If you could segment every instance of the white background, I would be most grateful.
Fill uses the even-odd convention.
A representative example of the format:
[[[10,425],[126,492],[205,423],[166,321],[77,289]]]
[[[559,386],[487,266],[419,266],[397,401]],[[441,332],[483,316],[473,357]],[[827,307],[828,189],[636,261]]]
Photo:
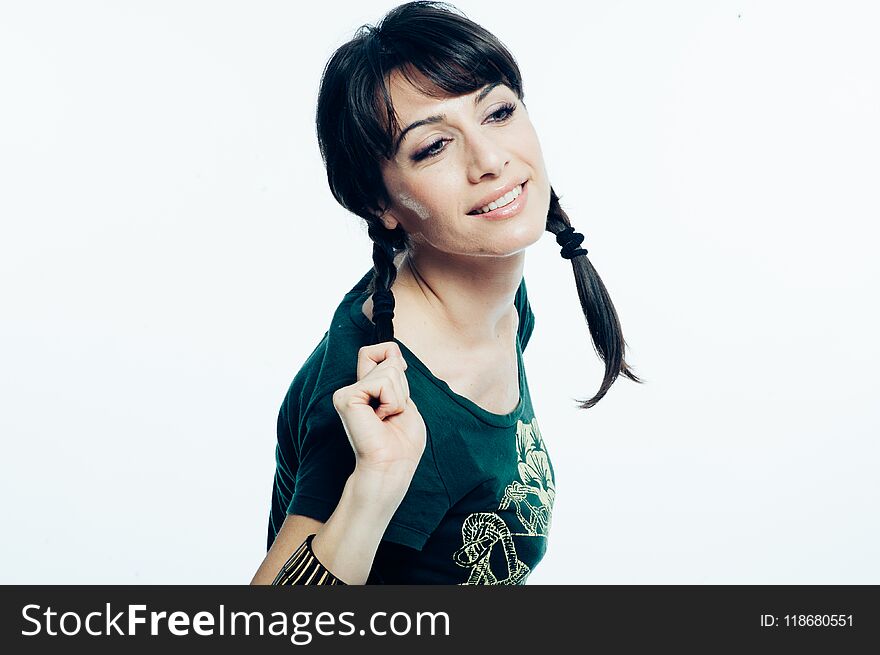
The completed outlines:
[[[525,272],[537,325],[525,357],[535,409],[556,470],[557,497],[548,552],[531,583],[880,583],[877,374],[878,184],[880,177],[880,49],[877,4],[837,2],[461,2],[459,7],[504,40],[521,64],[530,113],[540,136],[551,179],[613,297],[629,344],[628,360],[647,384],[619,380],[594,410],[580,411],[572,400],[594,394],[604,370],[591,345],[570,270],[549,233],[529,251]],[[337,206],[330,195],[314,136],[314,106],[321,69],[334,49],[394,5],[386,2],[3,2],[0,6],[0,385],[1,583],[247,583],[264,557],[278,407],[293,376],[321,337],[340,298],[370,266],[370,245],[359,220]]]

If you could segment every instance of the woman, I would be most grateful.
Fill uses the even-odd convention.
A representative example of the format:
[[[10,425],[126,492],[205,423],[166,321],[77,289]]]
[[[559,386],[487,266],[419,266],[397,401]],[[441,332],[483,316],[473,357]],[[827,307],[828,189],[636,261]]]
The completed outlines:
[[[552,466],[531,406],[522,356],[534,326],[523,275],[525,249],[550,230],[572,263],[580,299],[597,352],[607,365],[599,392],[580,406],[588,409],[601,399],[620,373],[639,383],[622,358],[625,345],[613,305],[550,185],[537,138],[526,111],[518,66],[502,43],[447,4],[414,1],[392,10],[376,27],[366,26],[335,52],[324,71],[317,107],[317,132],[331,190],[342,205],[366,221],[375,265],[344,297],[325,336],[294,379],[279,413],[275,478],[266,557],[253,579],[254,584],[344,584],[381,583],[522,584],[545,553],[555,491]]]

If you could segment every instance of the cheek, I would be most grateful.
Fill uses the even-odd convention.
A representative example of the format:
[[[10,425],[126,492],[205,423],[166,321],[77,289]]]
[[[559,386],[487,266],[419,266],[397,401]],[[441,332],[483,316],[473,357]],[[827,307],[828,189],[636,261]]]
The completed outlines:
[[[404,193],[398,193],[397,199],[401,206],[405,207],[413,212],[422,220],[427,220],[430,216],[430,210],[420,202],[414,198]]]
[[[528,157],[533,165],[540,165],[543,170],[543,156],[538,136],[531,124],[528,124],[520,136],[519,141],[528,153]]]

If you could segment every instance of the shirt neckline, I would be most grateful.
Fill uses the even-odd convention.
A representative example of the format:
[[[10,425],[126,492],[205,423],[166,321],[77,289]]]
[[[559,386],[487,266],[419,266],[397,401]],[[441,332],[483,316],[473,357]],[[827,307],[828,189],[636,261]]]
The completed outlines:
[[[431,371],[405,344],[395,337],[394,340],[398,345],[408,364],[412,366],[450,398],[472,414],[487,424],[497,427],[508,427],[515,424],[523,411],[525,391],[524,376],[524,368],[520,343],[518,334],[515,341],[518,371],[519,399],[515,408],[507,414],[499,414],[488,411],[468,398],[457,393],[450,387],[448,383],[435,375]],[[352,291],[353,298],[350,306],[349,317],[356,327],[369,334],[373,331],[374,325],[363,312],[362,307],[368,296],[366,288],[372,275],[371,270]]]

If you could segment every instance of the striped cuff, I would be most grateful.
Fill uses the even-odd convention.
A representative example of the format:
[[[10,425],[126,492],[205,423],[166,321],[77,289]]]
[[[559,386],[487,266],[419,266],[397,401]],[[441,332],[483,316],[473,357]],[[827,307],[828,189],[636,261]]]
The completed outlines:
[[[314,555],[311,545],[315,534],[310,534],[291,556],[282,568],[271,585],[345,585],[345,583],[338,579],[323,566]]]

